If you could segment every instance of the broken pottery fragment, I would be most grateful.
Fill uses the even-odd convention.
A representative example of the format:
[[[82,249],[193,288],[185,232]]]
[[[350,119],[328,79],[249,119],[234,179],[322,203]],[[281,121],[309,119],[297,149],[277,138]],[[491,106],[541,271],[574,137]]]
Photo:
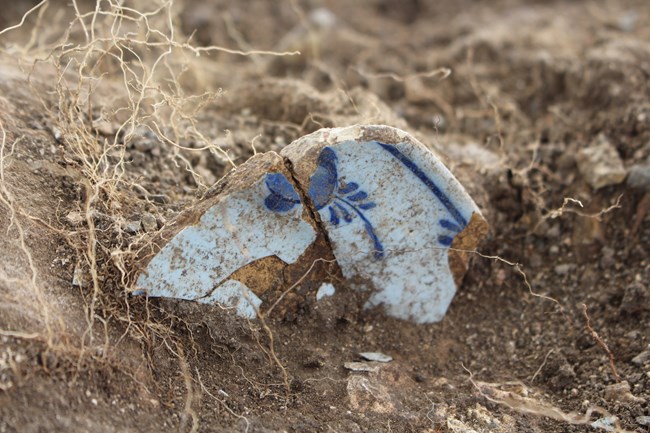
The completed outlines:
[[[403,131],[385,126],[354,126],[345,128],[323,129],[297,140],[282,150],[281,157],[271,152],[252,158],[215,186],[211,194],[176,220],[164,233],[158,254],[143,261],[143,270],[135,285],[150,296],[164,296],[208,302],[236,308],[240,316],[253,317],[264,304],[283,299],[293,286],[308,287],[315,301],[343,295],[334,286],[342,285],[365,295],[365,308],[382,306],[390,316],[420,323],[436,322],[442,319],[467,268],[469,250],[474,249],[486,234],[487,224],[466,191],[433,153]]]
[[[161,250],[147,262],[145,270],[138,277],[136,287],[153,297],[167,297],[193,300],[206,303],[217,303],[226,307],[234,307],[241,316],[253,318],[262,301],[259,297],[269,286],[279,284],[285,264],[295,263],[317,239],[315,227],[304,217],[303,207],[298,198],[289,210],[280,196],[295,194],[291,178],[281,157],[272,151],[252,158],[213,190],[205,199],[174,221],[163,235]]]
[[[291,161],[295,178],[308,192],[311,207],[318,212],[320,223],[326,232],[339,267],[351,288],[369,293],[366,307],[383,306],[390,316],[423,324],[442,320],[456,290],[455,280],[459,282],[466,270],[467,256],[462,253],[450,254],[450,247],[462,250],[472,250],[485,235],[487,226],[477,207],[462,186],[432,152],[402,130],[384,126],[354,126],[345,128],[323,129],[297,140],[282,150],[281,154]]]

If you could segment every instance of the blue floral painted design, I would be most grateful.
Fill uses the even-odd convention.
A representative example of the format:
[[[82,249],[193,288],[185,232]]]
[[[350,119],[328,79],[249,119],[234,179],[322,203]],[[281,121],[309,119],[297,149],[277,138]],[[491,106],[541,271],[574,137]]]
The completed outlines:
[[[377,236],[371,222],[363,212],[377,207],[375,203],[368,200],[368,194],[359,188],[359,184],[355,182],[343,182],[338,179],[337,162],[337,155],[331,148],[325,147],[318,156],[316,169],[310,179],[309,195],[317,211],[327,208],[330,223],[335,226],[345,223],[351,223],[356,215],[362,222],[368,235],[372,241],[374,246],[373,256],[377,259],[384,258],[384,248]],[[405,155],[394,145],[375,142],[399,161],[429,189],[435,197],[445,208],[449,214],[448,218],[439,219],[438,224],[447,232],[438,236],[438,243],[445,247],[450,247],[456,235],[460,233],[468,224],[467,220],[453,202],[433,180],[409,158]],[[300,204],[300,198],[292,185],[282,173],[270,173],[265,180],[270,193],[265,200],[265,204],[268,209],[275,212],[285,212]]]
[[[376,207],[375,203],[368,200],[368,194],[360,189],[358,184],[354,182],[342,182],[338,180],[337,164],[337,156],[331,148],[324,147],[317,160],[317,168],[310,179],[309,195],[318,211],[326,207],[329,214],[329,222],[336,227],[343,222],[351,223],[356,214],[363,223],[366,231],[373,243],[373,254],[376,259],[384,258],[384,249],[382,244],[379,240],[370,221],[363,212]]]
[[[376,207],[375,203],[368,200],[368,194],[360,189],[358,184],[354,182],[345,183],[338,180],[337,161],[337,156],[331,148],[325,147],[318,156],[316,169],[310,179],[309,195],[317,212],[326,207],[330,223],[335,226],[345,223],[351,223],[356,215],[363,222],[365,230],[372,241],[374,249],[373,256],[377,259],[384,258],[384,248],[377,236],[371,223],[363,212]],[[266,185],[270,193],[265,199],[265,204],[268,209],[275,212],[287,212],[300,202],[300,197],[284,175],[280,173],[269,173],[266,178]]]

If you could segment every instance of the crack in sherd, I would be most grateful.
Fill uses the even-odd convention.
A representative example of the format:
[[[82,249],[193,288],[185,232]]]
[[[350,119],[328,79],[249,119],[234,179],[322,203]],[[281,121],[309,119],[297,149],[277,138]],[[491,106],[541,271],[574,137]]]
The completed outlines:
[[[207,293],[194,300],[209,298],[223,284],[229,280],[236,280],[242,283],[263,300],[263,306],[268,307],[275,304],[277,300],[284,298],[280,311],[280,315],[284,315],[293,308],[304,302],[307,294],[317,291],[321,284],[325,282],[333,282],[342,280],[342,273],[334,254],[327,231],[313,202],[307,191],[298,179],[290,160],[282,157],[282,165],[284,169],[278,172],[284,175],[295,191],[303,207],[301,218],[313,228],[316,234],[315,240],[301,255],[294,263],[285,263],[276,256],[268,256],[253,261],[236,270],[218,283]],[[288,291],[294,292],[291,296],[286,296]]]
[[[291,177],[291,181],[299,196],[309,219],[310,219],[318,234],[316,242],[318,242],[318,238],[322,238],[324,245],[322,246],[328,249],[321,257],[329,262],[335,275],[342,276],[342,272],[335,256],[330,238],[327,230],[308,192],[308,186],[306,189],[302,184],[294,170],[292,161],[288,157],[283,157],[284,164]]]

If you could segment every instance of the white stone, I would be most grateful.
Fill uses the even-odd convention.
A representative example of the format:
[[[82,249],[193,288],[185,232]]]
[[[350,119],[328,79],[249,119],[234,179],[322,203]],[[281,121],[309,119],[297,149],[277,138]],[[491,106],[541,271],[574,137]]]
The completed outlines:
[[[335,287],[330,283],[323,283],[319,288],[316,294],[316,300],[318,301],[324,298],[325,297],[333,296],[335,293]]]
[[[345,362],[343,367],[349,370],[359,372],[378,372],[380,367],[376,364],[372,364],[365,362]]]
[[[636,419],[637,423],[644,426],[650,426],[650,416],[638,416]]]
[[[610,432],[616,431],[616,424],[619,420],[613,416],[609,416],[607,417],[599,418],[590,424],[592,428],[601,429]]]
[[[368,361],[380,362],[385,363],[390,362],[394,359],[390,356],[384,354],[380,352],[362,352],[358,354],[360,356]]]
[[[576,158],[577,165],[580,172],[590,186],[595,189],[598,189],[606,186],[619,184],[624,180],[627,174],[622,161],[616,149],[607,138],[605,135],[601,134],[597,138],[590,146],[582,149],[577,153]]]

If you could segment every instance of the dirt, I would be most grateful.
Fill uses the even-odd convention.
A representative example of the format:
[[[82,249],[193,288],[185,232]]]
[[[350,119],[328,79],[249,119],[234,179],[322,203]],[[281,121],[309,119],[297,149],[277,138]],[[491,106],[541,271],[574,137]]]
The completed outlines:
[[[146,2],[65,2],[52,0],[30,12],[22,25],[0,33],[0,160],[0,432],[83,431],[186,431],[505,432],[650,431],[650,356],[642,356],[650,343],[650,187],[640,176],[594,190],[575,161],[580,150],[607,139],[630,174],[650,171],[650,8],[645,1],[528,1],[520,0],[439,2],[416,0],[249,2],[224,1]],[[283,317],[247,322],[218,307],[174,300],[148,300],[129,296],[137,256],[148,249],[166,225],[234,167],[258,152],[278,149],[316,128],[378,122],[405,129],[436,151],[470,191],[492,226],[442,323],[417,325],[386,317],[381,310],[362,311],[355,305],[299,304]],[[0,12],[0,27],[14,26],[37,3],[17,0]],[[393,356],[390,363],[366,363],[359,372],[344,367],[370,350]]]

